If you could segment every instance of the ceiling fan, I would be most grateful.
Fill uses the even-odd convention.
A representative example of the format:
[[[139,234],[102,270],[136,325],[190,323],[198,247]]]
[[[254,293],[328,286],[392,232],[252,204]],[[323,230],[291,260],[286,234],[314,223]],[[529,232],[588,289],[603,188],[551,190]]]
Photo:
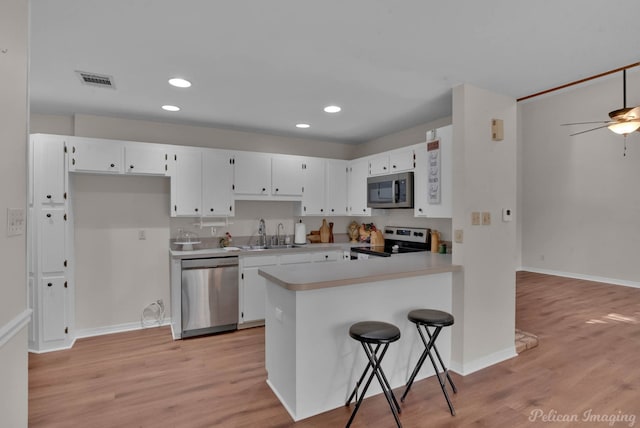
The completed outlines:
[[[606,127],[615,133],[626,136],[626,135],[639,129],[640,127],[640,106],[632,107],[627,107],[626,102],[626,68],[623,71],[623,108],[609,112],[610,121],[582,122],[562,124],[560,126],[591,124],[600,124],[600,126],[571,134],[569,136],[573,136],[589,132]]]

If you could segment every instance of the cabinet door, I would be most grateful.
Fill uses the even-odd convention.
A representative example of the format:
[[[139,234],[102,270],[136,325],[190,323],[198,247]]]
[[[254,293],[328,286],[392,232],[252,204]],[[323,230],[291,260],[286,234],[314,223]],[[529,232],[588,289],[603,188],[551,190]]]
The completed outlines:
[[[348,190],[349,210],[349,215],[354,216],[371,216],[371,209],[367,207],[367,181],[369,162],[366,158],[352,161],[349,164],[349,172],[348,176],[349,180]]]
[[[325,160],[318,158],[307,158],[304,162],[303,176],[302,181],[304,190],[303,193],[300,215],[321,215],[325,214]]]
[[[65,203],[66,187],[65,158],[64,151],[64,142],[62,139],[50,136],[37,136],[33,138],[33,162],[34,168],[33,175],[35,199],[36,203],[51,204],[61,204]]]
[[[397,172],[410,171],[414,170],[415,164],[415,159],[414,152],[413,148],[410,149],[396,150],[389,153],[390,172],[393,173]]]
[[[42,319],[43,337],[43,342],[63,340],[66,338],[66,331],[67,297],[64,277],[59,276],[57,277],[45,277],[41,279],[42,303]]]
[[[235,152],[234,157],[234,177],[235,195],[252,195],[269,196],[271,187],[271,156],[267,154],[248,152]]]
[[[167,155],[165,150],[157,147],[146,147],[142,144],[131,145],[125,146],[124,150],[125,158],[126,173],[131,174],[156,175],[165,175],[167,167]]]
[[[69,171],[82,172],[113,173],[122,173],[122,146],[120,142],[107,140],[87,141],[89,140],[74,140],[68,148],[69,152]]]
[[[348,215],[347,184],[348,186],[347,170],[348,162],[340,160],[326,160],[326,189],[325,194],[326,204],[326,210],[329,215],[339,215],[341,216]]]
[[[65,210],[60,209],[43,209],[39,211],[39,238],[40,260],[40,271],[44,273],[59,272],[63,272],[65,268],[66,253],[65,250]]]
[[[369,175],[381,175],[389,173],[389,157],[387,153],[379,155],[370,158],[369,163]]]
[[[229,152],[213,150],[206,150],[203,152],[202,189],[202,206],[204,216],[231,216],[234,214],[233,191],[233,173],[232,154]]]
[[[262,277],[258,274],[259,267],[253,267],[243,269],[243,308],[241,312],[242,322],[256,321],[265,319],[266,309],[266,279]]]
[[[171,178],[172,182],[172,216],[200,216],[202,211],[201,205],[202,197],[202,165],[201,152],[197,151],[193,152],[188,152],[177,152],[174,156],[175,165],[173,169]]]
[[[302,158],[297,156],[274,156],[272,159],[272,177],[271,194],[277,196],[302,196],[303,164]]]

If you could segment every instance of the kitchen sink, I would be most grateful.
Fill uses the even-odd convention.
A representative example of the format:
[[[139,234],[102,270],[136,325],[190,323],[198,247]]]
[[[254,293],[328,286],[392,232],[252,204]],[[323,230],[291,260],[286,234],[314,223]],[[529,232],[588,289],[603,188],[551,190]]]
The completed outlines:
[[[302,248],[304,247],[300,245],[288,244],[282,244],[280,245],[273,245],[259,246],[255,245],[247,246],[241,246],[240,248],[244,250],[253,251],[258,251],[270,249],[285,249],[298,248]]]

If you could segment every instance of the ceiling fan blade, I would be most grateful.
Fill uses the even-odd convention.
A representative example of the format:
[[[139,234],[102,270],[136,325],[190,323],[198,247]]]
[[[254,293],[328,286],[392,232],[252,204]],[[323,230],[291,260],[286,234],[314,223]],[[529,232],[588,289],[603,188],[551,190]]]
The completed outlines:
[[[578,132],[576,133],[570,134],[570,136],[574,136],[582,134],[596,130],[604,128],[608,126],[609,126],[610,122],[605,123],[607,124],[601,126]]]
[[[640,106],[637,106],[628,111],[624,116],[624,119],[629,120],[635,120],[640,119]]]
[[[600,124],[611,123],[608,121],[595,121],[591,122],[580,122],[568,123],[560,124],[560,126],[578,125],[587,124]]]

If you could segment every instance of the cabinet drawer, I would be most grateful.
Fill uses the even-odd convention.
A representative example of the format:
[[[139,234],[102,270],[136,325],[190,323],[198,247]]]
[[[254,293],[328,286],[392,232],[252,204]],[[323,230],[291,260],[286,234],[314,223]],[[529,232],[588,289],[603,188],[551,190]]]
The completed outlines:
[[[255,267],[272,265],[276,265],[278,262],[278,256],[272,255],[274,256],[257,256],[253,257],[251,256],[247,257],[243,257],[241,261],[242,267]]]
[[[312,259],[312,253],[301,253],[303,254],[297,253],[299,254],[288,254],[280,256],[280,265],[290,264],[309,263]]]

